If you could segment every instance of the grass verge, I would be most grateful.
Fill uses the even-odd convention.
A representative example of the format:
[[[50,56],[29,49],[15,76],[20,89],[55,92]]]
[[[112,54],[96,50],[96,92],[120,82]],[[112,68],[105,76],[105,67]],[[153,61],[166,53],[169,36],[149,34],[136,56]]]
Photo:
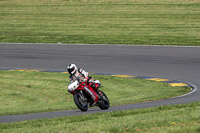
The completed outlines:
[[[65,117],[58,118],[52,119],[46,119],[27,121],[10,123],[6,124],[0,124],[0,129],[2,133],[11,132],[70,132],[74,133],[81,132],[79,133],[95,132],[108,133],[106,132],[115,133],[130,133],[134,132],[161,133],[200,133],[200,113],[199,115],[200,102],[196,102],[198,103],[194,103],[182,105],[173,105],[165,106],[150,108],[133,110],[123,111],[118,111],[106,113],[102,113],[86,115]]]
[[[73,96],[67,92],[68,78],[68,74],[61,73],[43,72],[31,72],[9,71],[0,71],[0,107],[0,115],[21,114],[26,113],[41,112],[62,110],[66,110],[77,109],[73,101]],[[149,81],[141,79],[126,78],[122,78],[110,76],[92,75],[94,79],[99,79],[104,87],[102,89],[107,95],[110,100],[111,105],[117,105],[155,100],[173,97],[179,95],[184,94],[190,91],[190,88],[186,87],[173,87],[166,83],[161,82]]]
[[[200,45],[200,5],[199,0],[97,0],[34,0],[30,1],[26,0],[0,0],[0,42],[23,43],[61,43],[110,44],[143,44],[166,45]]]

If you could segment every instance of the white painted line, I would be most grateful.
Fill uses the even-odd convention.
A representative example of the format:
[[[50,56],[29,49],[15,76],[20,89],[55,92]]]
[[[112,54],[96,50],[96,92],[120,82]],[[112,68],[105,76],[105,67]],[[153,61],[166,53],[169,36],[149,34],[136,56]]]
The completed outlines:
[[[57,43],[0,43],[0,45],[51,45],[64,46],[62,45],[71,46],[112,46],[127,47],[166,47],[170,48],[170,47],[174,48],[172,47],[177,48],[200,48],[200,46],[187,46],[171,45],[153,45],[143,44],[145,45],[137,44],[73,44]]]

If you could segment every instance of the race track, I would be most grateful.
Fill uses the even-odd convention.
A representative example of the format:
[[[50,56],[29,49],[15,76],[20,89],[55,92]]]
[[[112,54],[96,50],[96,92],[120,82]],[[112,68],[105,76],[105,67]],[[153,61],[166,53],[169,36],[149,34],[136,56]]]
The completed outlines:
[[[74,63],[81,67],[87,71],[99,73],[124,74],[134,75],[141,76],[151,76],[155,77],[173,79],[188,82],[192,84],[195,88],[199,88],[200,84],[200,47],[187,47],[165,46],[131,46],[127,45],[123,46],[119,45],[70,45],[45,44],[0,44],[0,68],[11,68],[28,69],[51,70],[59,70],[66,71],[66,66],[70,63]],[[108,112],[109,111],[132,109],[150,107],[173,104],[181,104],[193,102],[200,101],[200,90],[198,89],[194,93],[181,97],[170,99],[151,102],[110,107],[109,110],[103,111],[99,109],[89,109],[86,113]],[[0,116],[0,123],[4,123],[9,122],[45,118],[51,118],[63,116],[79,115],[84,113],[76,109],[71,111],[64,111],[56,112],[40,113],[20,115],[4,116]]]

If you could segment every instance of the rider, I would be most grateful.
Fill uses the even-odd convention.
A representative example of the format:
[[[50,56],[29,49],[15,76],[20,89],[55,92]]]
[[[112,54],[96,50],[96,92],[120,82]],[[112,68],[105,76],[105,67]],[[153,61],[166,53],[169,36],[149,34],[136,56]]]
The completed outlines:
[[[81,80],[79,81],[86,82],[87,81],[89,77],[87,76],[89,75],[88,72],[87,72],[80,68],[76,68],[78,67],[74,64],[69,64],[67,68],[68,72],[70,75],[70,81],[76,80],[78,78]]]
[[[84,70],[80,68],[76,68],[78,67],[74,64],[69,64],[67,68],[68,71],[70,75],[69,79],[70,77],[70,83],[77,79],[79,79],[79,82],[87,82],[88,79],[89,83],[91,83],[91,87],[95,89],[97,92],[98,95],[98,88],[99,86],[94,85],[97,84],[95,83],[100,84],[99,80],[94,80],[89,76],[88,72],[87,72]],[[68,90],[70,92],[74,90],[70,90],[70,88],[69,87]]]

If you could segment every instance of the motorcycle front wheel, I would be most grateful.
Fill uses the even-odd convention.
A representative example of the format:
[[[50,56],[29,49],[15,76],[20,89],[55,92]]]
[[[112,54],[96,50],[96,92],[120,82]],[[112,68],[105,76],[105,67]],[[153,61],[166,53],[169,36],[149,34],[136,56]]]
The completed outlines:
[[[74,94],[74,101],[77,107],[82,111],[87,111],[88,109],[88,104],[86,100],[85,101],[85,97],[80,93],[82,92],[78,92]]]

